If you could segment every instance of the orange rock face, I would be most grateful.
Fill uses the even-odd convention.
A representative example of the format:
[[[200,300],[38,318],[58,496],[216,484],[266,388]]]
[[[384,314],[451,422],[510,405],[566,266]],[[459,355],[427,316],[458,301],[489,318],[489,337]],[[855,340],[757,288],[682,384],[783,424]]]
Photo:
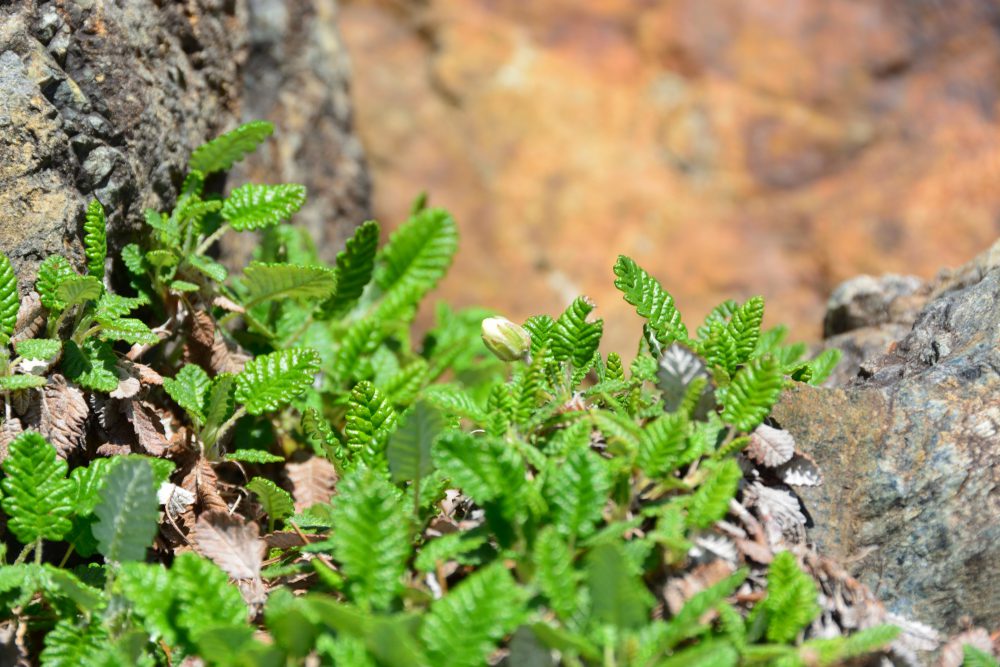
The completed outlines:
[[[637,334],[636,318],[612,286],[615,255],[625,252],[657,276],[675,297],[690,328],[719,300],[764,294],[771,322],[787,321],[799,339],[818,338],[826,296],[839,281],[860,273],[900,272],[929,277],[941,266],[959,264],[990,244],[1000,232],[1000,6],[991,0],[916,1],[840,0],[423,0],[350,0],[341,9],[341,29],[352,57],[357,128],[369,154],[377,218],[393,224],[404,218],[412,198],[422,189],[454,213],[464,236],[456,267],[437,295],[459,305],[482,303],[516,320],[540,312],[556,314],[578,293],[596,299],[609,346],[630,350]]]

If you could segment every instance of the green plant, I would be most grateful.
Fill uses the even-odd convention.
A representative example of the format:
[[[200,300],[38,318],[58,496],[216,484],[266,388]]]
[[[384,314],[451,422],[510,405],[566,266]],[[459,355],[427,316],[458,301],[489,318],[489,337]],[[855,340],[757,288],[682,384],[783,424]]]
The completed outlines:
[[[84,275],[62,256],[43,261],[32,297],[20,305],[11,263],[0,258],[0,329],[6,346],[0,358],[0,386],[5,402],[2,502],[6,546],[19,550],[13,564],[0,568],[0,608],[25,630],[15,650],[51,665],[175,665],[194,655],[210,665],[294,665],[313,654],[323,665],[484,665],[506,648],[510,665],[827,664],[887,647],[898,631],[885,625],[830,640],[813,637],[821,612],[815,582],[787,531],[801,530],[792,510],[785,524],[769,518],[790,493],[767,481],[810,484],[819,472],[766,418],[784,386],[793,381],[821,382],[837,360],[834,352],[803,361],[804,346],[784,346],[784,329],[761,330],[763,299],[723,303],[691,336],[670,296],[650,274],[623,256],[614,267],[615,283],[646,323],[634,360],[598,351],[604,323],[591,317],[594,304],[581,296],[557,317],[536,316],[522,326],[493,319],[479,332],[488,311],[436,309],[436,324],[417,342],[410,331],[418,306],[447,270],[458,244],[452,216],[417,199],[410,217],[379,250],[377,223],[360,225],[332,266],[324,265],[305,233],[283,223],[304,203],[305,189],[294,184],[241,186],[225,197],[205,191],[205,176],[228,168],[271,134],[270,124],[255,122],[196,149],[172,212],[147,212],[148,244],[128,244],[117,258],[128,270],[128,297],[110,290],[104,212],[96,201],[86,211]],[[233,275],[211,253],[226,232],[261,234],[253,262]],[[731,538],[758,530],[753,549]]]

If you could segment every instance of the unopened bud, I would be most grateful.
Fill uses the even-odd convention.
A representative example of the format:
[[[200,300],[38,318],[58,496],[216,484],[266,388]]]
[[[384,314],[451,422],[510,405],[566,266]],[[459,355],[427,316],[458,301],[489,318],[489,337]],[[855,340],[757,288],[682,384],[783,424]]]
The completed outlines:
[[[495,356],[504,361],[511,362],[526,359],[530,351],[531,343],[531,336],[524,328],[502,317],[493,317],[482,320],[482,338],[486,346]]]

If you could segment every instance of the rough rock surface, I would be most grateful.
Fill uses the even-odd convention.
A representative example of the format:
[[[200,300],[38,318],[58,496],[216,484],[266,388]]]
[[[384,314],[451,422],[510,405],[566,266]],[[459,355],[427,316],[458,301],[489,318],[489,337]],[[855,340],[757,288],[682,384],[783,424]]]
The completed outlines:
[[[824,553],[851,563],[856,576],[878,593],[892,609],[949,632],[961,630],[963,616],[988,629],[1000,626],[1000,452],[1000,284],[1000,245],[998,241],[990,250],[957,271],[946,273],[922,289],[925,302],[917,311],[911,330],[884,353],[861,363],[859,375],[842,388],[799,387],[789,393],[775,411],[775,417],[822,466],[826,481],[821,487],[800,491],[816,525],[811,533]],[[830,342],[844,344],[852,335],[875,336],[902,325],[876,316],[871,326],[838,335]],[[900,299],[889,291],[886,303]]]
[[[33,265],[51,253],[61,252],[79,260],[81,247],[78,238],[87,201],[94,195],[103,202],[119,235],[136,226],[145,207],[161,207],[173,201],[190,149],[235,122],[240,87],[238,70],[245,19],[243,4],[219,0],[196,3],[104,2],[97,0],[70,2],[20,1],[0,4],[0,245],[15,261],[22,276],[33,273]]]
[[[415,193],[426,188],[435,203],[452,208],[464,236],[455,271],[441,293],[455,302],[483,301],[513,317],[556,312],[581,291],[595,298],[606,325],[607,349],[632,349],[637,322],[610,283],[615,254],[627,253],[655,273],[691,321],[725,298],[764,294],[768,301],[768,323],[786,322],[797,337],[819,339],[825,299],[838,283],[860,273],[889,271],[931,277],[939,266],[961,264],[996,238],[1000,214],[1000,5],[994,0],[915,1],[879,0],[547,0],[539,3],[520,0],[344,0],[342,30],[352,55],[359,133],[371,158],[377,217],[390,223],[402,220]]]
[[[275,138],[233,171],[230,178],[235,185],[246,181],[303,183],[308,188],[308,201],[294,220],[307,228],[325,259],[333,260],[352,228],[369,217],[370,187],[363,149],[353,130],[353,114],[349,93],[349,61],[337,28],[338,10],[336,0],[249,0],[248,53],[245,67],[242,120],[265,118],[275,123]],[[245,248],[252,238],[244,234],[239,238]]]
[[[310,26],[318,17],[303,13],[303,25],[269,19],[286,8],[280,1],[206,0],[187,2],[82,0],[64,1],[20,0],[0,3],[0,247],[12,257],[22,278],[32,277],[35,263],[56,251],[80,260],[79,234],[87,201],[94,195],[104,203],[115,231],[110,241],[121,243],[140,225],[143,208],[171,206],[192,148],[245,119],[263,116],[276,122],[279,131],[272,152],[252,164],[249,175],[272,181],[297,178],[310,186],[314,209],[304,214],[310,225],[347,226],[358,223],[368,202],[364,165],[351,135],[344,62],[333,25]],[[333,13],[333,1],[317,3],[315,12]],[[311,78],[303,72],[314,64],[317,72]]]

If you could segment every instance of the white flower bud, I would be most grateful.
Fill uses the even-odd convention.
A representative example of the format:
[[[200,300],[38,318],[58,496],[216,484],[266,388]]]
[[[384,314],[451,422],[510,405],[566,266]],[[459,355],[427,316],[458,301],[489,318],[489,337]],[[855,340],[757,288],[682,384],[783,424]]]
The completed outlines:
[[[531,342],[530,334],[522,327],[503,317],[493,317],[482,320],[482,338],[486,346],[495,356],[504,361],[511,362],[526,359],[530,352]]]

